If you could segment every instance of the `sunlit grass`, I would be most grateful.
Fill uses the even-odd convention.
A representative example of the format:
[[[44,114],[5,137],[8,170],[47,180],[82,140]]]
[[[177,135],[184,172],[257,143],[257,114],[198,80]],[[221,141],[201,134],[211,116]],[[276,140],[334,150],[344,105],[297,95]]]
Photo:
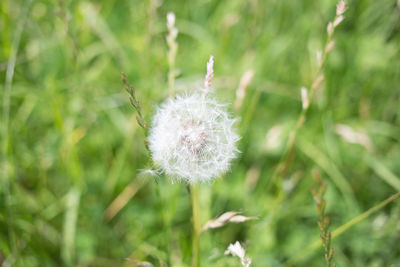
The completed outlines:
[[[319,237],[318,218],[310,191],[314,184],[310,171],[317,167],[328,184],[326,213],[331,217],[332,246],[335,250],[333,261],[338,266],[396,266],[400,264],[399,229],[400,208],[398,200],[384,201],[400,191],[400,112],[399,105],[400,65],[399,4],[394,0],[349,1],[345,19],[335,32],[336,46],[324,63],[325,81],[315,93],[304,123],[297,134],[280,187],[266,188],[284,154],[288,138],[302,111],[300,88],[313,83],[318,65],[314,55],[326,44],[326,25],[335,15],[336,1],[238,1],[69,1],[9,0],[0,2],[0,81],[1,115],[0,260],[16,266],[134,266],[139,261],[146,261],[158,266],[189,266],[192,261],[191,205],[184,183],[171,184],[169,178],[139,177],[138,172],[150,164],[142,130],[139,126],[120,77],[124,71],[136,90],[136,97],[141,102],[144,119],[150,121],[156,106],[168,96],[171,85],[179,93],[202,85],[209,54],[215,57],[213,88],[221,102],[235,103],[237,90],[244,73],[253,70],[254,74],[239,108],[230,110],[240,121],[237,127],[242,138],[239,142],[240,154],[227,175],[211,184],[201,184],[198,189],[201,226],[227,211],[238,211],[258,219],[209,230],[201,234],[199,253],[202,266],[240,266],[239,259],[224,255],[225,249],[239,239],[255,266],[279,266],[290,263],[296,266],[320,266],[324,263],[322,247],[315,245]],[[172,85],[168,54],[166,16],[169,11],[176,13],[177,41],[179,46],[174,63],[175,79]]]

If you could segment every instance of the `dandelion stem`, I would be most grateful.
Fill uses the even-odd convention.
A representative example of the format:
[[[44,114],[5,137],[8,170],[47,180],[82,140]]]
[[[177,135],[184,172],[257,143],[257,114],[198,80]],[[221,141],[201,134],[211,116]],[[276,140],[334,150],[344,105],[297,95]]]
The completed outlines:
[[[166,234],[167,237],[165,241],[165,248],[167,253],[168,259],[168,261],[170,261],[170,257],[171,253],[170,254],[171,249],[170,245],[171,237],[171,229],[169,221],[165,212],[165,208],[163,202],[160,186],[158,181],[157,181],[153,184],[155,184],[155,189],[158,200],[158,210],[159,210],[162,221],[162,226],[163,230]]]
[[[198,188],[198,184],[194,183],[192,187],[191,193],[192,199],[192,217],[193,231],[192,250],[193,248],[192,255],[192,267],[198,267],[200,266],[199,255],[199,248],[200,228],[200,224],[199,207]]]

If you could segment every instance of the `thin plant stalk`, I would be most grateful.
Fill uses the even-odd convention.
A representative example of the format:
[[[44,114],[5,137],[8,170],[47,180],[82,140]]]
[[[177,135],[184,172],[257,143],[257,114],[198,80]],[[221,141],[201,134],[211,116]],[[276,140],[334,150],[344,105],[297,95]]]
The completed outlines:
[[[171,241],[171,227],[169,222],[165,213],[165,209],[161,192],[160,188],[159,181],[156,180],[154,184],[155,184],[156,193],[158,200],[158,207],[160,215],[162,219],[162,226],[165,232],[166,232],[167,238],[165,241],[165,245],[167,254],[167,258],[168,262],[170,262],[171,250],[170,239]]]
[[[317,67],[314,78],[309,86],[310,90],[309,91],[305,88],[301,88],[304,92],[304,96],[302,96],[303,106],[302,110],[299,116],[295,126],[291,132],[288,139],[284,152],[267,186],[267,189],[276,184],[278,178],[282,178],[286,171],[292,158],[291,155],[293,155],[295,142],[299,131],[302,127],[307,118],[307,114],[310,106],[309,104],[312,100],[316,90],[320,87],[324,79],[323,68],[326,61],[327,55],[331,52],[335,45],[335,41],[333,40],[333,36],[335,28],[342,22],[344,18],[342,14],[346,11],[346,6],[344,1],[340,1],[337,7],[337,11],[336,15],[332,21],[328,23],[327,32],[327,39],[323,50],[317,52]]]
[[[330,217],[326,215],[326,207],[327,203],[324,197],[327,189],[327,183],[323,182],[319,173],[315,168],[312,173],[315,181],[318,187],[313,187],[311,191],[314,199],[316,203],[317,212],[319,216],[318,223],[320,230],[320,236],[324,250],[324,254],[327,267],[335,267],[335,264],[332,265],[332,259],[334,254],[334,250],[331,246],[331,241],[332,237],[331,233],[328,228],[329,228],[331,222]]]
[[[200,229],[201,231],[200,222],[200,218],[199,214],[200,210],[199,205],[198,188],[198,184],[194,183],[192,187],[191,193],[192,199],[191,197],[192,203],[192,223],[193,227],[192,252],[192,267],[198,267],[200,266],[199,255],[199,247]]]
[[[141,103],[136,97],[136,92],[134,86],[128,83],[128,79],[125,73],[122,73],[122,80],[124,84],[125,89],[130,96],[130,101],[136,112],[137,113],[136,118],[138,125],[143,129],[144,133],[144,144],[147,151],[150,155],[151,153],[148,142],[147,138],[149,129],[147,124],[142,113],[142,108]],[[171,231],[166,218],[165,211],[161,194],[160,185],[159,187],[158,181],[155,181],[156,194],[159,201],[158,203],[158,207],[163,224],[163,228],[166,230],[168,238],[166,243],[166,247],[168,252],[170,251],[170,244],[169,242],[171,234]],[[153,167],[151,163],[151,170]],[[170,255],[170,253],[167,254]]]

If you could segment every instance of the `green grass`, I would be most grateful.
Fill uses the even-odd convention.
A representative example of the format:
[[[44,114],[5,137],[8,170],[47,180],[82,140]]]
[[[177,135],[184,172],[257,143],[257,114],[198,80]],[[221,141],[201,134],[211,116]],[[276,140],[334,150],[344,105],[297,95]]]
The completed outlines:
[[[282,266],[289,262],[296,266],[324,266],[323,247],[314,245],[319,238],[318,217],[310,190],[314,185],[310,170],[317,167],[328,184],[326,213],[331,217],[331,232],[347,223],[357,222],[331,241],[335,252],[333,262],[340,266],[400,266],[400,202],[395,200],[366,217],[356,217],[400,191],[400,27],[400,7],[396,0],[349,0],[345,19],[335,32],[336,47],[329,55],[323,70],[326,80],[316,94],[295,142],[293,157],[285,176],[285,184],[296,181],[291,192],[268,186],[284,152],[287,139],[301,112],[300,87],[311,84],[316,70],[315,52],[323,47],[326,37],[326,25],[335,15],[336,0],[312,1],[267,0],[241,1],[237,0],[145,1],[4,0],[0,2],[0,85],[1,111],[0,260],[15,266],[135,266],[135,260],[152,262],[155,266],[190,266],[192,251],[191,205],[184,184],[171,184],[168,177],[157,179],[138,177],[138,171],[149,164],[142,130],[136,123],[135,114],[121,81],[121,72],[125,72],[142,104],[145,119],[149,121],[159,103],[168,96],[168,75],[166,13],[172,11],[177,15],[178,40],[176,90],[180,92],[194,88],[202,82],[209,54],[215,56],[215,77],[213,81],[219,101],[233,103],[241,76],[250,68],[256,72],[241,109],[233,114],[241,119],[237,126],[242,138],[239,145],[241,153],[228,174],[214,183],[199,185],[201,225],[227,211],[239,210],[246,216],[258,216],[256,220],[209,230],[200,236],[200,260],[203,266],[240,266],[239,259],[222,255],[230,243],[241,241],[254,266]],[[337,124],[345,124],[368,136],[372,145],[368,149],[359,144],[349,143],[335,132]],[[266,145],[266,135],[273,126],[280,126],[281,132],[273,147]]]

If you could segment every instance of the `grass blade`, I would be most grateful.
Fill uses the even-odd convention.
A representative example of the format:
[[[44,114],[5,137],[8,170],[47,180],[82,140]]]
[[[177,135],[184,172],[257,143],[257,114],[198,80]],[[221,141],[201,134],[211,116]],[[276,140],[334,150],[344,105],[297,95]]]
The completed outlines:
[[[367,156],[367,161],[369,165],[378,176],[378,177],[398,191],[400,191],[400,178],[398,177],[393,173],[384,165],[378,159],[371,156]]]

